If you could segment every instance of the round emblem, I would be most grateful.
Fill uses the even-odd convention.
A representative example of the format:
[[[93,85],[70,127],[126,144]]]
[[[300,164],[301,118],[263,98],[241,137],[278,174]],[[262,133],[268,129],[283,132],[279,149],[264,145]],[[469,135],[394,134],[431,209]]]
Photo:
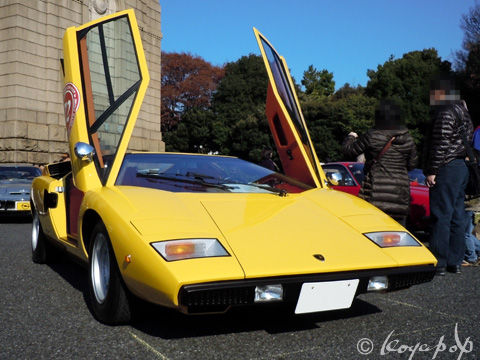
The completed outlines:
[[[67,129],[69,135],[72,128],[75,116],[80,104],[80,95],[78,90],[76,86],[72,83],[67,83],[64,89],[64,94],[63,98],[64,104],[64,110],[65,118]]]

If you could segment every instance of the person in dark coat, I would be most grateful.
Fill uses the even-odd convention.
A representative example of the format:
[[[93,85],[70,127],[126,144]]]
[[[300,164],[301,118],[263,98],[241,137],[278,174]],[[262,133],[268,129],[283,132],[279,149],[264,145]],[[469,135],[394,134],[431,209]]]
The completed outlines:
[[[465,191],[469,174],[465,159],[467,155],[463,140],[463,136],[467,142],[471,142],[473,129],[473,125],[467,109],[461,100],[453,78],[437,78],[431,83],[430,98],[432,121],[432,130],[431,143],[426,171],[426,184],[430,188],[429,197],[432,227],[430,235],[430,249],[437,258],[437,274],[443,276],[446,271],[460,274],[465,251],[465,232],[466,222],[464,201],[465,197]]]
[[[273,161],[272,156],[273,158],[273,151],[270,149],[264,149],[262,152],[262,160],[259,165],[263,167],[267,168],[273,171],[279,172],[279,168],[277,164]]]
[[[410,196],[410,183],[408,175],[408,171],[414,168],[417,162],[417,154],[414,140],[403,123],[400,109],[393,101],[382,100],[375,112],[375,126],[364,134],[358,137],[356,133],[350,133],[343,143],[343,151],[346,157],[355,157],[363,153],[365,156],[364,177],[359,196],[379,208],[404,226],[409,212]]]

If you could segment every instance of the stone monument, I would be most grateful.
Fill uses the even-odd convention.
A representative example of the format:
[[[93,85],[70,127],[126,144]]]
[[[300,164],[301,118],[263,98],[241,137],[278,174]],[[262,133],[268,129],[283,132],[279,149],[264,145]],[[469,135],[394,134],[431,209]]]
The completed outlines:
[[[62,99],[63,89],[60,60],[62,56],[62,40],[64,31],[67,27],[79,25],[105,15],[129,8],[133,8],[136,14],[147,59],[151,80],[129,147],[132,151],[165,151],[161,136],[160,117],[161,100],[160,57],[161,45],[160,16],[161,12],[158,0],[0,0],[0,163],[18,163],[43,164],[60,160],[61,154],[68,151],[65,122]]]

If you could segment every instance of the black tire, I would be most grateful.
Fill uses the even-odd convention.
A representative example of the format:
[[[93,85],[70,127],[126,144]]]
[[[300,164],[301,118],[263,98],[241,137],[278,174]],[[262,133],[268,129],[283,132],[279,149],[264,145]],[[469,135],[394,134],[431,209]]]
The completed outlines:
[[[106,229],[103,223],[97,223],[92,232],[90,239],[89,266],[89,276],[88,280],[89,288],[89,299],[95,319],[103,323],[113,325],[127,323],[131,320],[131,309],[128,291],[121,277],[110,240]]]
[[[36,209],[32,206],[32,229],[31,238],[32,256],[32,260],[34,263],[43,264],[48,263],[51,257],[49,254],[50,246],[47,241],[45,234],[43,232],[38,216]]]

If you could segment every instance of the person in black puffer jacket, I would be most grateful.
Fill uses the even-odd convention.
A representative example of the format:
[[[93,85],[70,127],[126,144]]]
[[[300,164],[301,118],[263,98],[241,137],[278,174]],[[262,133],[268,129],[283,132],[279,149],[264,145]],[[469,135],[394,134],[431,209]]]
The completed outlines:
[[[465,136],[467,142],[471,142],[473,125],[465,105],[461,100],[453,79],[445,78],[440,78],[431,82],[430,100],[432,111],[432,134],[428,165],[426,171],[426,183],[430,190],[430,205],[432,228],[430,235],[430,249],[437,258],[437,274],[444,276],[446,271],[461,274],[461,265],[465,252],[465,234],[466,222],[464,202],[466,185],[468,180],[468,169],[465,162],[466,150],[461,137]]]
[[[375,115],[375,126],[359,137],[354,133],[350,133],[343,143],[343,151],[346,157],[354,157],[364,153],[366,159],[364,169],[365,177],[360,190],[359,196],[379,208],[404,226],[409,212],[410,196],[410,186],[408,171],[415,167],[417,160],[416,148],[412,137],[403,123],[400,108],[394,103],[387,100],[382,100],[376,110]],[[387,145],[391,140],[391,146]]]

